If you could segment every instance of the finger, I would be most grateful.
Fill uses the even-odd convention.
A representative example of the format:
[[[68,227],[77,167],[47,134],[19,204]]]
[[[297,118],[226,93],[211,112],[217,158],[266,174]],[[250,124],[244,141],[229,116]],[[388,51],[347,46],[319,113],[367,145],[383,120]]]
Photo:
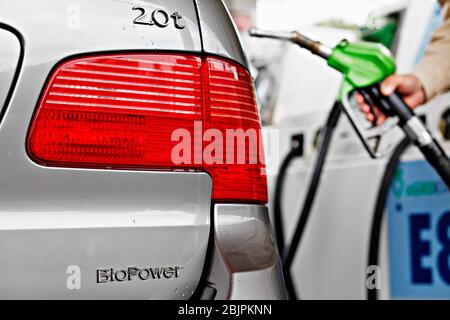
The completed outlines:
[[[381,113],[377,118],[377,125],[380,125],[386,121],[387,117],[387,116]]]
[[[412,109],[413,109],[420,105],[423,101],[424,100],[423,95],[421,92],[417,92],[417,93],[404,97],[404,102]]]
[[[374,106],[373,111],[377,117],[380,117],[382,114],[383,116],[383,114],[378,107],[375,107]]]
[[[355,96],[356,101],[359,108],[362,112],[366,113],[370,111],[370,107],[369,106],[366,102],[363,96],[357,93]]]
[[[377,126],[382,124],[387,118],[387,116],[382,112],[381,112],[379,108],[375,107],[374,110],[374,112],[376,116],[376,124]]]
[[[370,113],[371,109],[369,105],[365,103],[364,103],[359,106],[361,111],[364,113]]]
[[[364,98],[361,94],[357,93],[355,96],[356,102],[361,105],[365,103],[365,99]]]
[[[404,80],[402,76],[394,75],[387,78],[382,82],[381,87],[381,91],[383,95],[388,96],[394,93]]]

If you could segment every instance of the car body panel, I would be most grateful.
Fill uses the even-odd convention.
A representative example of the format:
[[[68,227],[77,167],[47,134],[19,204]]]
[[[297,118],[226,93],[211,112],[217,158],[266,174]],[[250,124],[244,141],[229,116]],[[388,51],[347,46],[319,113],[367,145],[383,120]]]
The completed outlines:
[[[208,272],[206,278],[210,288],[215,290],[215,299],[245,300],[249,299],[268,300],[282,300],[287,298],[282,272],[281,264],[268,214],[268,207],[261,205],[217,204],[214,209],[214,237],[215,243]]]
[[[190,1],[166,0],[98,0],[94,1],[82,0],[23,0],[19,1],[9,0],[3,0],[1,4],[0,22],[15,27],[22,35],[26,44],[26,56],[33,63],[42,63],[48,61],[57,61],[61,58],[76,54],[108,50],[112,51],[125,50],[177,50],[197,52],[201,52],[201,41],[195,5]],[[169,13],[178,12],[182,15],[187,26],[183,29],[178,29],[170,25],[164,28],[153,26],[133,24],[133,20],[139,16],[139,12],[131,9],[136,6],[147,8],[151,14],[153,9],[161,8]]]
[[[234,60],[249,69],[249,64],[240,40],[239,34],[234,24],[228,11],[221,0],[196,0],[198,7],[198,11],[203,43],[203,49],[206,53],[213,54]]]
[[[0,253],[0,298],[55,298],[59,299],[84,298],[187,299],[192,295],[202,274],[210,232],[211,192],[211,178],[205,173],[78,169],[45,167],[37,164],[28,157],[25,147],[29,125],[46,80],[57,63],[75,55],[91,53],[151,50],[201,52],[201,44],[195,5],[190,1],[121,1],[117,0],[77,1],[15,1],[3,0],[0,6],[0,22],[17,30],[25,40],[23,65],[0,128],[0,145],[3,151],[0,155]],[[97,283],[96,271],[103,268],[125,269],[129,267],[147,268],[182,267],[178,278],[141,281],[137,280],[109,283]],[[185,19],[186,27],[181,30],[171,26],[164,28],[145,25],[134,25],[133,20],[138,14],[131,9],[134,5],[153,8],[164,8],[167,12],[178,11]],[[29,14],[18,14],[25,9]]]

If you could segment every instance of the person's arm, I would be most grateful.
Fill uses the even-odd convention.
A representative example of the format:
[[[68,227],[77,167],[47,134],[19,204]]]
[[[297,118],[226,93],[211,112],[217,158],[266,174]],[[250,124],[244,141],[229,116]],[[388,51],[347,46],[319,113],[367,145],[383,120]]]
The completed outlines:
[[[412,74],[419,79],[424,89],[427,101],[441,93],[450,89],[450,0],[442,0],[439,2],[443,5],[442,12],[445,20],[443,24],[433,32],[432,38],[423,59],[415,69]]]

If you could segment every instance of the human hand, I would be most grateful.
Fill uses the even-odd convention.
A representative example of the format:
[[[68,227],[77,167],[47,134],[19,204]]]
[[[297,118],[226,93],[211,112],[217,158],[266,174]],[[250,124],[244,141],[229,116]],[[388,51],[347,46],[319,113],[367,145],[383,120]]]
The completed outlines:
[[[396,92],[402,96],[405,103],[412,109],[426,102],[426,96],[422,84],[418,78],[413,75],[392,75],[384,80],[381,85],[381,93],[386,96],[388,96],[395,92]],[[365,114],[368,121],[372,123],[374,120],[374,116],[371,112],[371,108],[362,95],[356,93],[356,99],[361,111]],[[387,116],[382,113],[376,106],[374,110],[377,120],[377,125],[381,125],[386,120]]]

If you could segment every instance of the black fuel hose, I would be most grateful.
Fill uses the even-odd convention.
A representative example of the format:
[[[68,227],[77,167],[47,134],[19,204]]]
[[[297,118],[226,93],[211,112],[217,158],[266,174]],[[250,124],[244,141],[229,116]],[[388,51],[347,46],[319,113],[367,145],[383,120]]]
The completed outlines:
[[[381,230],[384,214],[385,207],[391,184],[402,155],[411,144],[410,139],[409,138],[405,138],[398,144],[389,160],[385,169],[381,183],[379,188],[378,195],[372,219],[372,223],[369,246],[368,263],[367,267],[378,265],[379,259],[379,247]],[[378,300],[378,289],[371,289],[367,288],[367,300]]]
[[[291,273],[291,268],[306,226],[309,219],[311,210],[315,200],[321,177],[331,141],[333,133],[341,114],[342,106],[340,102],[336,102],[333,107],[328,117],[327,122],[321,134],[321,142],[312,177],[309,183],[308,192],[304,201],[303,205],[290,246],[285,249],[282,256],[283,268],[287,292],[290,300],[297,300],[298,296],[296,292]]]
[[[287,170],[290,166],[291,162],[295,159],[303,155],[303,135],[298,135],[293,137],[291,143],[291,149],[287,155],[284,159],[280,167],[277,178],[276,183],[273,208],[274,212],[273,216],[274,222],[274,228],[276,240],[279,252],[282,253],[284,250],[285,243],[284,234],[283,219],[282,208],[282,197],[285,178],[286,178]]]
[[[443,181],[447,186],[450,191],[450,162],[447,156],[438,142],[434,139],[428,144],[423,146],[419,146],[419,148],[426,159],[435,170],[439,174]]]

